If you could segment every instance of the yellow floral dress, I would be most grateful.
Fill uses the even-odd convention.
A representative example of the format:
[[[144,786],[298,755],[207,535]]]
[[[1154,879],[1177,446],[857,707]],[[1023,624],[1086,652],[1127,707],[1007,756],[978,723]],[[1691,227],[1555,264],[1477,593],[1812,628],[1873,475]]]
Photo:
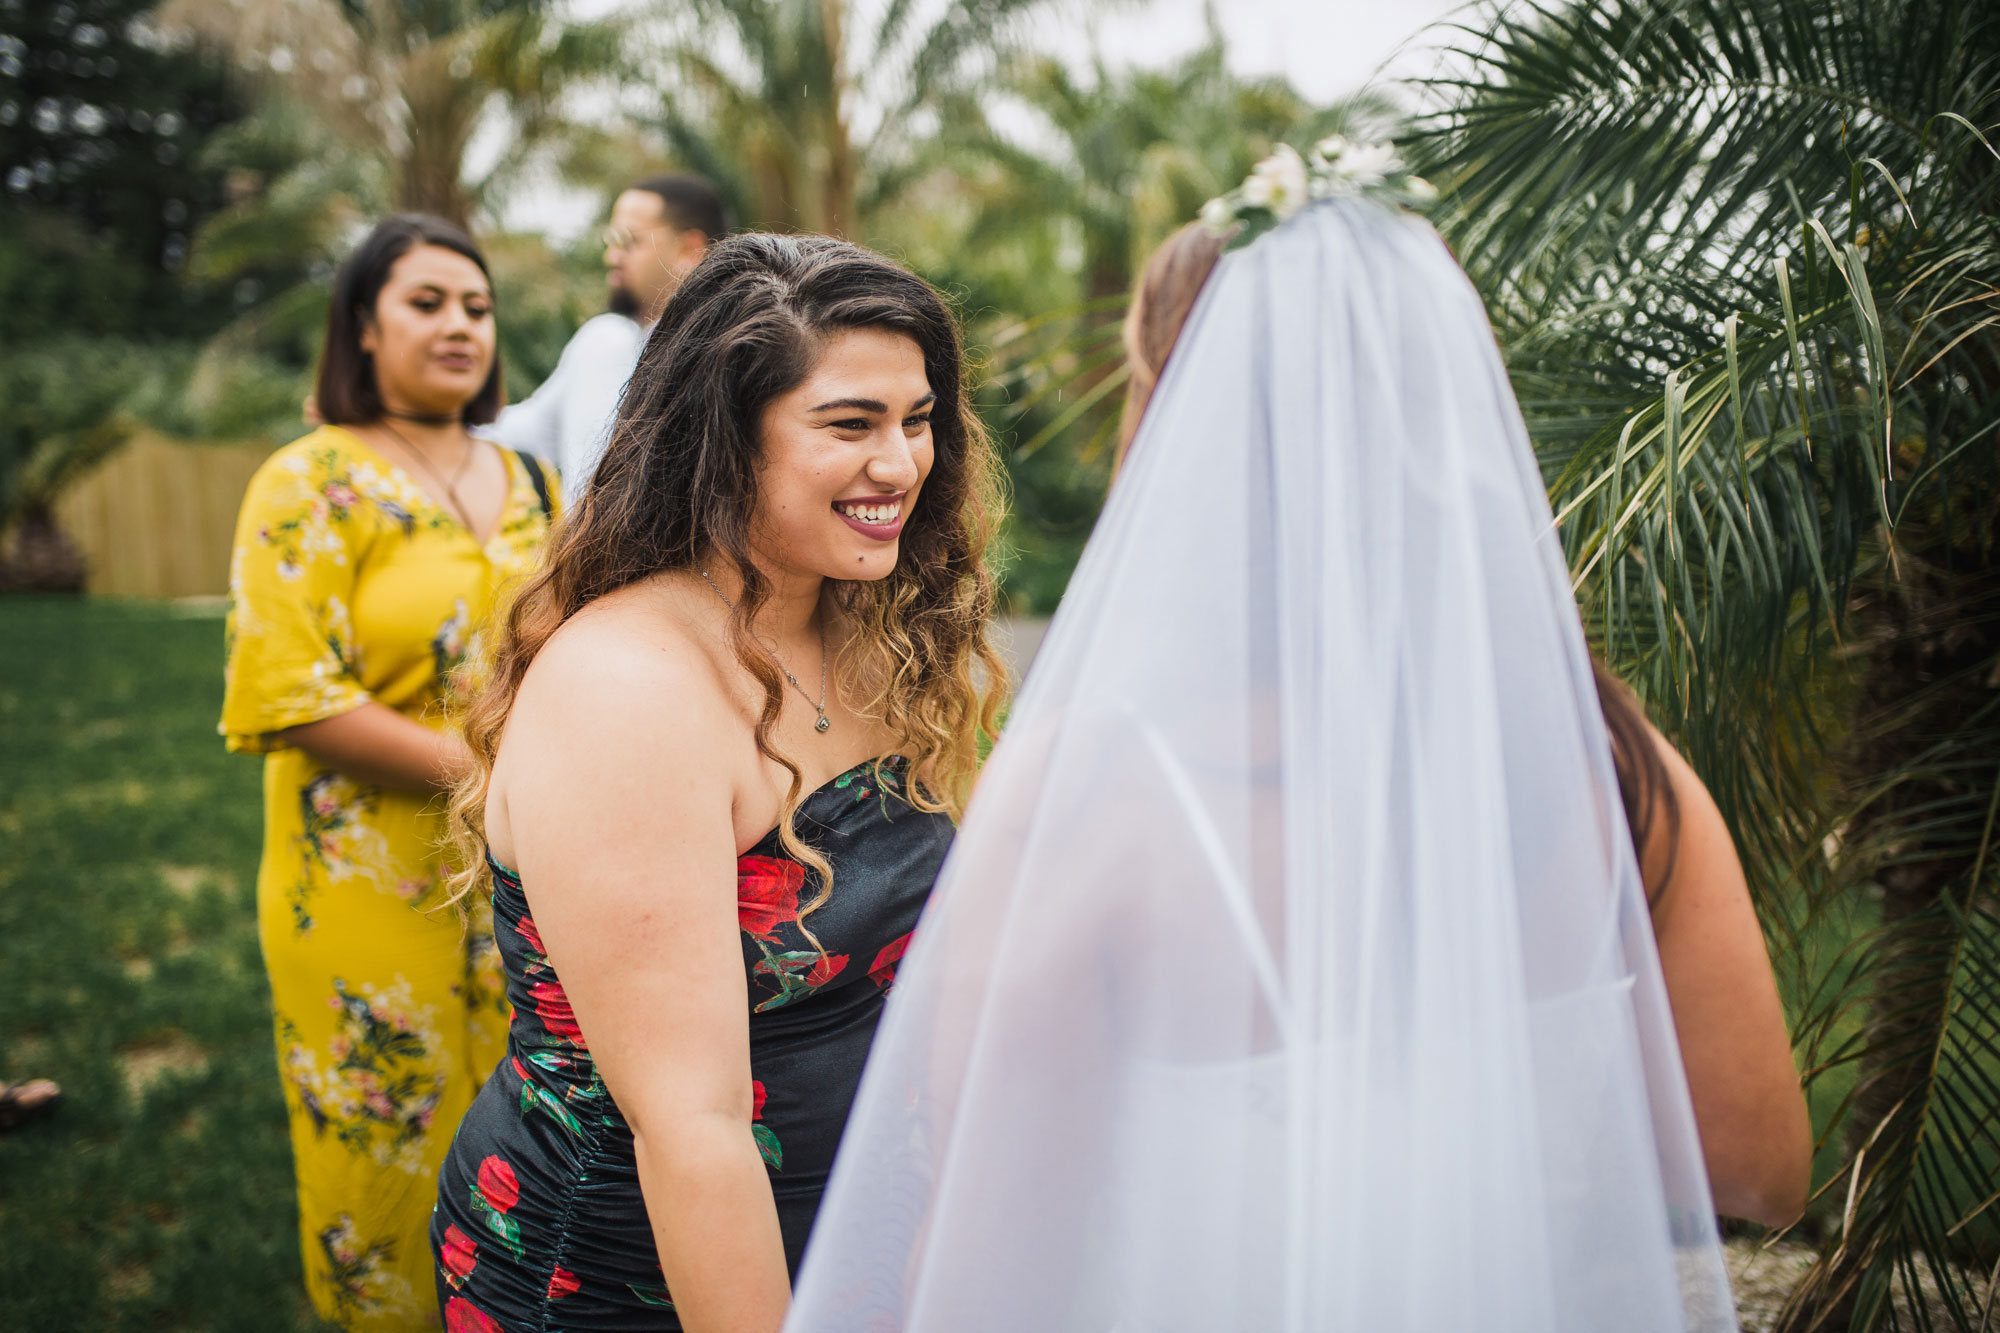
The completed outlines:
[[[319,1314],[349,1331],[435,1328],[438,1322],[427,1230],[438,1168],[463,1112],[504,1052],[508,1016],[502,976],[483,902],[468,933],[440,898],[443,797],[375,787],[328,769],[275,734],[377,701],[433,728],[448,723],[459,667],[478,658],[478,640],[502,595],[537,563],[552,520],[519,457],[506,452],[511,488],[495,534],[484,546],[407,475],[353,433],[327,426],[279,450],[257,471],[242,505],[233,552],[225,698],[220,727],[230,749],[264,754],[265,835],[258,884],[259,931],[273,994],[279,1066],[291,1122],[306,1284]]]

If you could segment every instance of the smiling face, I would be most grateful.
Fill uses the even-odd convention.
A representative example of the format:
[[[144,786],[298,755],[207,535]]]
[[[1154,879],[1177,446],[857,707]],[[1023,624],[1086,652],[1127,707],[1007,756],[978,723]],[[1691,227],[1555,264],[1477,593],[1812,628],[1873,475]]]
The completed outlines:
[[[456,416],[482,390],[493,365],[496,339],[490,286],[479,266],[464,256],[440,246],[418,244],[407,251],[392,264],[371,316],[364,321],[360,339],[361,349],[370,354],[381,401],[389,410],[418,415]]]
[[[779,571],[847,580],[876,580],[887,576],[898,562],[901,534],[912,514],[935,457],[930,417],[935,400],[918,343],[905,335],[881,329],[847,329],[828,335],[815,365],[798,386],[771,401],[762,412],[759,498],[753,526],[759,556]]]

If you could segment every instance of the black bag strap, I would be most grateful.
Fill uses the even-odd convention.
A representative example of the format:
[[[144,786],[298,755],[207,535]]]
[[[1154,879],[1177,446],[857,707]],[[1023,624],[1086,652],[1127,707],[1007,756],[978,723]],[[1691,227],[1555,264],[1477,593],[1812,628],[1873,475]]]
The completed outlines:
[[[516,449],[515,453],[526,471],[537,496],[540,509],[546,519],[553,520],[551,496],[546,472],[539,458],[528,451]]]

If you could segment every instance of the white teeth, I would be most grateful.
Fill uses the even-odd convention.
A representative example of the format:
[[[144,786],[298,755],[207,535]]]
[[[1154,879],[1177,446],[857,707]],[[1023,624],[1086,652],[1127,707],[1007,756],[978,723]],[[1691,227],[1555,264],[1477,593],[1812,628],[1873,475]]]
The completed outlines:
[[[838,506],[841,512],[858,521],[872,525],[886,525],[894,522],[900,516],[900,503],[888,505],[844,505]]]

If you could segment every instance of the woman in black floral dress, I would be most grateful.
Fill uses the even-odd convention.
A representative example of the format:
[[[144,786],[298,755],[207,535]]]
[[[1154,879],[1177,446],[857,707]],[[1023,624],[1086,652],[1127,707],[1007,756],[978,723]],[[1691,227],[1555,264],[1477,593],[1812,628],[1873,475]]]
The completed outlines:
[[[889,986],[941,863],[1005,678],[984,636],[992,585],[982,560],[995,509],[991,452],[965,402],[957,329],[939,297],[883,258],[832,239],[748,235],[717,245],[670,302],[631,381],[605,458],[543,571],[513,607],[466,730],[478,767],[453,797],[466,888],[490,889],[514,1013],[507,1054],[469,1111],[442,1171],[431,1234],[441,1314],[449,1330],[777,1329]]]

